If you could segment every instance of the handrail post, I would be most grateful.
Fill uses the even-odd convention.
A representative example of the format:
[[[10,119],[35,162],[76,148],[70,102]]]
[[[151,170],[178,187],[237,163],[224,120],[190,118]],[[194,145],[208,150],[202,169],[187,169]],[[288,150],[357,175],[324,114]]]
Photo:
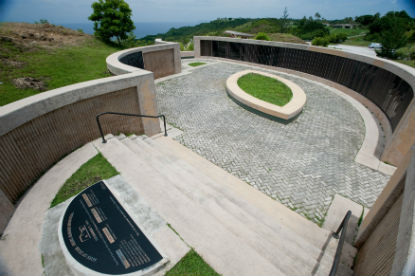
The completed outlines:
[[[337,239],[339,238],[339,234],[342,229],[344,226],[345,224],[347,228],[347,223],[351,215],[351,211],[349,210],[346,214],[341,223],[336,231],[336,232],[333,233],[333,237]]]
[[[165,115],[161,115],[161,116],[163,120],[164,128],[164,132],[165,132],[164,136],[168,136],[167,133],[166,120]]]
[[[352,213],[349,209],[342,221],[337,230],[332,236],[337,239],[340,232],[341,230],[340,240],[339,240],[334,259],[333,264],[330,271],[329,276],[335,276],[339,262],[340,262],[340,258],[342,250],[346,236],[348,222]]]
[[[100,122],[100,120],[99,119],[101,115],[104,115],[102,114],[98,114],[96,117],[96,119],[100,133],[100,134],[102,138],[102,143],[106,143],[107,141],[105,139],[102,128]]]

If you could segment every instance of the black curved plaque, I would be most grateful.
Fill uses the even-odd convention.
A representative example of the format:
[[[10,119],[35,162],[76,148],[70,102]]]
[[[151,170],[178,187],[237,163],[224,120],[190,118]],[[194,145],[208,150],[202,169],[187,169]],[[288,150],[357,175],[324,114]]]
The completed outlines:
[[[106,186],[104,182],[100,181],[77,195],[67,208],[63,218],[62,229],[63,239],[69,252],[75,260],[88,268],[101,273],[117,275],[134,272],[150,266],[160,261],[163,258],[131,218]]]

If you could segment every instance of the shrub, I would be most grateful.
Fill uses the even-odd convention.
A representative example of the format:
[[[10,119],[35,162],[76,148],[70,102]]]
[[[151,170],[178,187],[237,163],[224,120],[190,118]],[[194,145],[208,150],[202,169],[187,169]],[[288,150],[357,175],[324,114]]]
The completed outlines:
[[[336,39],[338,43],[343,42],[346,40],[347,40],[347,35],[344,33],[339,33],[336,35]]]
[[[193,51],[194,49],[194,43],[192,42],[188,45],[187,50],[189,51]]]
[[[396,50],[396,54],[398,59],[405,59],[403,60],[415,59],[415,45],[407,45],[406,47],[398,48],[400,49]]]
[[[329,34],[328,30],[324,29],[319,29],[314,31],[302,34],[299,35],[301,39],[306,40],[311,40],[317,37],[324,37],[328,35]]]
[[[329,36],[328,37],[330,43],[340,43],[346,40],[347,39],[347,35],[344,33],[340,33],[336,34],[332,34]]]
[[[256,35],[255,39],[258,40],[265,40],[269,41],[270,39],[267,34],[260,32]]]
[[[327,47],[330,42],[329,37],[317,37],[312,40],[312,45],[321,46]]]

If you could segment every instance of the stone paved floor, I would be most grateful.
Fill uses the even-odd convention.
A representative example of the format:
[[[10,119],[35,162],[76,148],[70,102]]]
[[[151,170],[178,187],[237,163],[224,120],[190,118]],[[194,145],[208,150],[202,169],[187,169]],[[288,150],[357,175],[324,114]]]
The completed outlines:
[[[247,182],[268,195],[316,222],[321,223],[335,194],[341,194],[370,208],[390,177],[354,162],[354,158],[363,141],[365,132],[363,120],[358,112],[345,100],[324,87],[302,78],[275,73],[293,81],[303,88],[307,96],[307,103],[302,113],[293,121],[287,124],[261,116],[245,109],[228,97],[225,87],[225,81],[231,74],[249,68],[248,66],[214,61],[208,65],[195,69],[191,74],[171,79],[157,84],[157,99],[160,112],[166,114],[168,122],[184,131],[182,135],[175,138],[181,143],[232,174]]]

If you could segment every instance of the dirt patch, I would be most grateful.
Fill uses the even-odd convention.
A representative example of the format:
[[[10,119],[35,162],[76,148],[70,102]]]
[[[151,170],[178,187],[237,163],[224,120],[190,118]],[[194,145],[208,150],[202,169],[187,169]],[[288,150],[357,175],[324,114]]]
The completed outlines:
[[[67,46],[72,46],[81,45],[92,38],[91,36],[80,32],[65,28],[61,26],[57,26],[50,24],[40,24],[18,23],[3,23],[0,27],[0,42],[11,42],[16,45],[22,46],[25,48],[32,48],[34,45],[42,48],[53,48]]]
[[[272,41],[284,42],[293,43],[305,44],[307,43],[300,38],[291,34],[283,33],[271,33],[269,34],[268,34]]]
[[[22,68],[25,64],[24,62],[10,59],[4,58],[0,58],[1,63],[5,65],[6,66],[14,68]]]
[[[45,91],[46,89],[46,85],[43,81],[30,77],[25,77],[21,78],[13,79],[12,82],[17,88],[22,89],[32,89],[40,91]]]

